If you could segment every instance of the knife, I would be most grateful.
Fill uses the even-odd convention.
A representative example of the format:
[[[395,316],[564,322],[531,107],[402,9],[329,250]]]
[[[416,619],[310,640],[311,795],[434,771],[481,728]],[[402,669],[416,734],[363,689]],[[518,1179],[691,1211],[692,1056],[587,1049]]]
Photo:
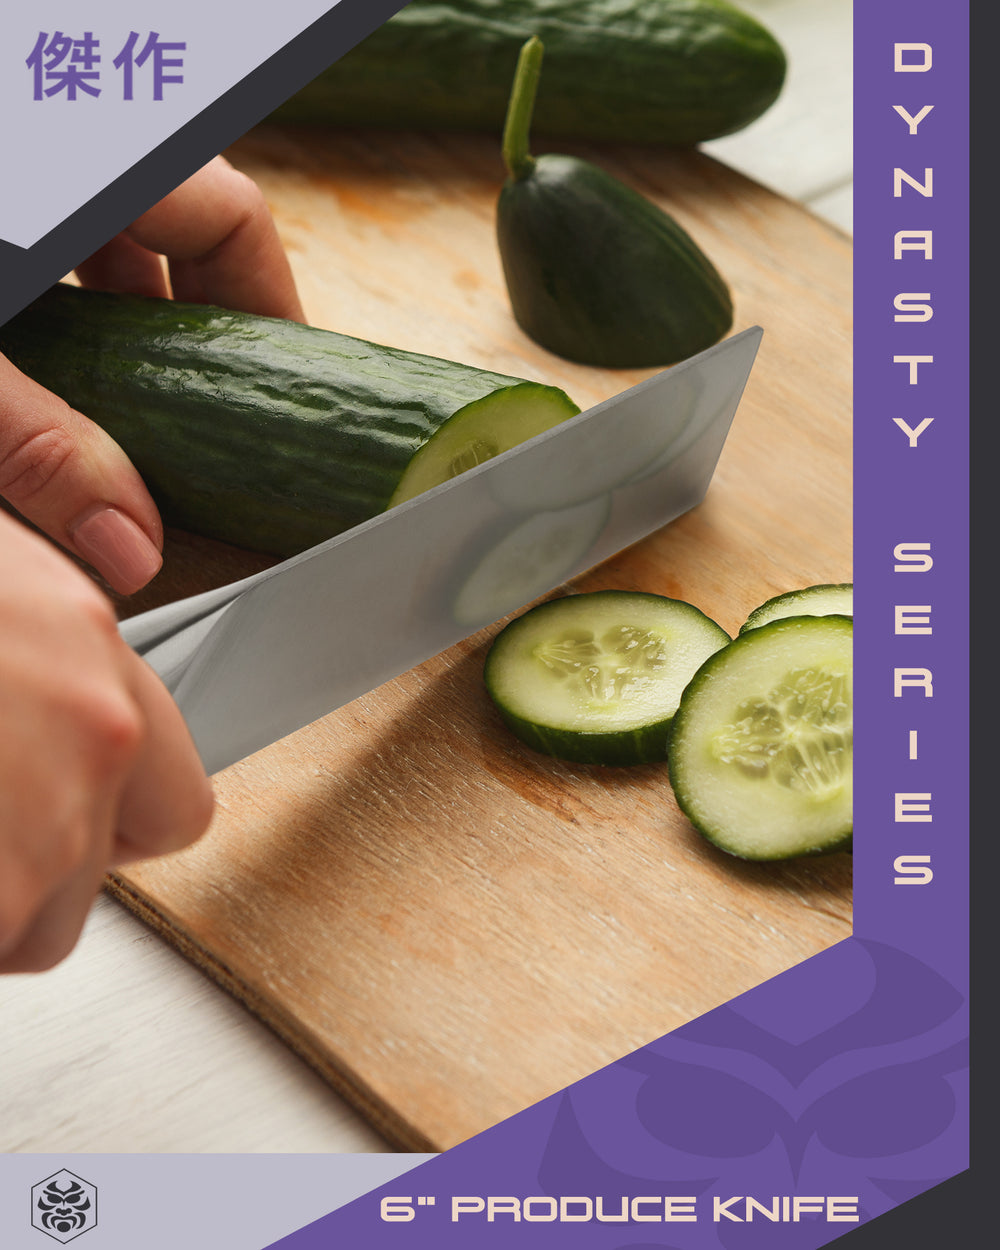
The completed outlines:
[[[453,479],[252,577],[135,616],[120,623],[120,634],[164,679],[187,723],[207,772],[216,772],[319,718],[551,590],[684,513],[704,498],[751,369],[763,331],[755,326],[645,381]]]

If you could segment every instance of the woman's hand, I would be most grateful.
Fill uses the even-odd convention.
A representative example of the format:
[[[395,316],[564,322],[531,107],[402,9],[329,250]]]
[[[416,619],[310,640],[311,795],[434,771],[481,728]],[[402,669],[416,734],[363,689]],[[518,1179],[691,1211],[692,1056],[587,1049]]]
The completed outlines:
[[[212,815],[212,791],[178,708],[150,668],[121,639],[110,602],[69,560],[24,526],[0,512],[0,972],[38,970],[56,963],[73,947],[105,871],[118,864],[183,848],[201,834]],[[157,509],[129,460],[108,435],[0,357],[0,495],[57,542],[89,563],[118,591],[132,593],[153,577],[161,565],[162,529]],[[256,185],[218,157],[77,269],[87,286],[203,302],[280,317],[303,318],[292,276],[269,212]]]
[[[105,871],[117,864],[179,849],[198,838],[212,813],[212,791],[180,713],[158,678],[120,638],[110,603],[88,578],[51,546],[10,517],[0,514],[0,891],[0,972],[41,970],[61,960],[74,945]]]
[[[0,496],[61,545],[92,565],[116,591],[131,593],[145,585],[160,568],[163,536],[159,514],[141,479],[116,442],[82,415],[29,379],[0,356]],[[192,302],[209,302],[233,309],[302,321],[303,316],[288,262],[261,192],[253,182],[219,157],[199,171],[76,270],[83,285],[138,294],[173,297]]]

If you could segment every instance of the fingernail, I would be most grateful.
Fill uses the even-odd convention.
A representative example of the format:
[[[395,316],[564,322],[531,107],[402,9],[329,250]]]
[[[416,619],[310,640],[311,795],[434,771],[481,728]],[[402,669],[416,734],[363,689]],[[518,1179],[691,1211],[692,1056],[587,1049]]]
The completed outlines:
[[[68,528],[76,550],[117,590],[123,593],[132,593],[147,584],[162,566],[162,556],[148,536],[128,515],[109,505],[97,504],[84,511]]]

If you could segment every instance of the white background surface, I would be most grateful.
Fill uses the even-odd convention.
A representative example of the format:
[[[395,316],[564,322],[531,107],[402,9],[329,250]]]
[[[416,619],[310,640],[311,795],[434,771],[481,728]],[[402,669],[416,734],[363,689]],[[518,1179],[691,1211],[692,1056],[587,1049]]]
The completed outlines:
[[[0,978],[0,1023],[3,1039],[0,1072],[0,1150],[22,1152],[361,1152],[386,1150],[384,1142],[268,1030],[114,902],[99,898],[80,944],[70,958],[49,974]],[[851,5],[849,0],[747,0],[742,6],[758,15],[786,46],[791,67],[785,94],[765,117],[742,133],[705,146],[714,155],[769,186],[801,201],[846,231],[851,229]]]
[[[744,131],[704,145],[704,150],[765,185],[809,206],[813,211],[849,233],[852,229],[852,125],[852,62],[853,6],[851,0],[736,0],[739,6],[762,21],[778,38],[788,55],[789,71],[781,97],[762,118]]]

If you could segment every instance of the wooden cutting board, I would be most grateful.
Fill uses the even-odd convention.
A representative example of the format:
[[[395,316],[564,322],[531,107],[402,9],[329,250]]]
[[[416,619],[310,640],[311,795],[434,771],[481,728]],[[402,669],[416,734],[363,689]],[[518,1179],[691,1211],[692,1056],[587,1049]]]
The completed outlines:
[[[850,856],[760,867],[733,860],[703,844],[675,807],[664,765],[617,771],[563,764],[533,754],[508,737],[482,690],[481,669],[490,629],[216,777],[219,810],[206,838],[181,855],[132,867],[110,881],[109,889],[267,1022],[400,1146],[416,1150],[445,1149],[850,934]],[[577,587],[642,589],[690,600],[734,633],[753,607],[782,590],[851,579],[850,243],[810,214],[699,154],[573,146],[591,157],[665,206],[692,232],[733,285],[738,330],[758,322],[766,329],[761,352],[707,500],[700,508],[580,579]],[[315,134],[267,129],[242,140],[230,157],[263,185],[294,265],[310,321],[349,333],[563,386],[584,407],[626,388],[645,373],[593,370],[565,363],[530,344],[510,318],[493,240],[493,208],[501,177],[495,142],[480,138],[368,133]],[[164,573],[130,611],[229,580],[264,564],[262,557],[173,534]]]

